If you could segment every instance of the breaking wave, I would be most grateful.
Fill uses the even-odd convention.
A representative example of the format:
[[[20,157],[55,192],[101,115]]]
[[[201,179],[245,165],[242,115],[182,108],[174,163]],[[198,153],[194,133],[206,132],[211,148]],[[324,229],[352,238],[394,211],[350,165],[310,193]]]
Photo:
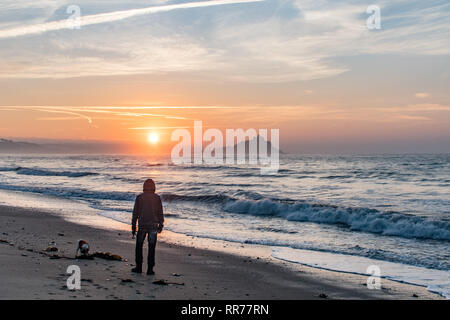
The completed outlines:
[[[326,205],[302,203],[303,202],[285,203],[266,199],[257,201],[249,200],[240,200],[230,201],[225,204],[224,210],[231,213],[245,214],[249,214],[261,216],[276,216],[292,221],[310,222],[337,225],[343,226],[355,231],[361,231],[391,236],[398,236],[408,238],[415,238],[445,240],[450,240],[450,222],[437,220],[432,220],[428,218],[396,212],[382,212],[376,209],[362,208],[350,208]]]
[[[398,236],[406,238],[414,238],[444,240],[450,240],[450,221],[434,220],[424,217],[395,212],[383,212],[375,209],[363,208],[342,207],[322,204],[312,204],[304,202],[288,200],[287,201],[270,199],[252,200],[241,200],[223,195],[188,196],[184,195],[167,194],[163,195],[164,201],[197,201],[222,204],[224,211],[236,214],[248,214],[257,216],[278,217],[291,221],[308,222],[335,225],[348,228],[353,231],[361,231],[389,236]]]
[[[444,220],[434,220],[430,218],[391,211],[383,211],[362,207],[358,208],[319,204],[313,204],[300,201],[284,199],[270,199],[253,195],[254,201],[247,198],[252,194],[244,195],[238,193],[234,194],[240,198],[246,197],[247,199],[240,199],[225,195],[184,195],[169,193],[161,193],[162,199],[166,202],[182,201],[202,203],[209,206],[216,205],[223,211],[234,214],[246,214],[270,218],[275,217],[281,218],[291,221],[307,222],[334,225],[354,231],[360,231],[388,236],[397,236],[407,238],[429,239],[450,241],[450,221]],[[31,187],[7,185],[0,185],[0,189],[37,193],[68,198],[76,198],[91,201],[103,200],[126,201],[134,201],[136,194],[132,192],[112,192],[91,190],[79,188],[58,188],[35,186]]]
[[[78,178],[82,177],[98,175],[98,173],[90,172],[65,171],[53,171],[42,169],[31,168],[17,167],[9,168],[0,168],[0,171],[5,172],[11,172],[15,171],[18,175],[41,176],[56,176],[63,177]]]

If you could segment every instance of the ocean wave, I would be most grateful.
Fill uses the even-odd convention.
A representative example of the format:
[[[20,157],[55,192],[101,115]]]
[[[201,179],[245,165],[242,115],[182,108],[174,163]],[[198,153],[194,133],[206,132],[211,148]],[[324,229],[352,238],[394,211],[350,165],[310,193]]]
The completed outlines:
[[[19,168],[15,171],[20,175],[39,176],[53,176],[64,177],[77,178],[89,176],[94,176],[99,174],[97,173],[91,172],[87,172],[65,171],[52,171],[40,169],[23,168]]]
[[[165,165],[162,163],[149,163],[145,165],[148,167],[160,167]]]
[[[4,167],[0,169],[1,172],[15,172],[20,175],[37,176],[54,176],[67,177],[76,178],[90,176],[98,175],[98,173],[91,172],[75,171],[54,171],[43,169],[32,168],[20,167]]]
[[[331,176],[321,177],[319,178],[321,179],[345,179],[352,178],[352,176],[348,175],[329,175]]]
[[[200,195],[188,195],[169,193],[161,193],[164,202],[184,201],[189,202],[197,202],[209,205],[216,205],[225,212],[236,214],[246,214],[265,217],[277,217],[292,221],[307,222],[334,225],[346,228],[352,231],[360,231],[388,236],[398,236],[406,238],[413,238],[443,240],[450,241],[450,221],[442,220],[434,220],[430,218],[391,211],[383,211],[362,207],[358,208],[309,203],[301,201],[288,199],[265,198],[260,195],[242,192],[229,195],[222,194]],[[85,199],[89,201],[102,200],[127,201],[131,202],[135,200],[137,194],[133,192],[112,192],[91,190],[80,188],[58,188],[42,186],[32,186],[0,185],[0,189],[37,193],[67,198]],[[247,198],[252,196],[253,200]]]
[[[344,207],[320,204],[312,204],[300,201],[271,199],[249,200],[242,200],[224,195],[207,195],[197,196],[169,194],[163,194],[163,200],[168,201],[195,201],[222,204],[223,210],[230,213],[270,217],[271,216],[283,218],[290,221],[309,222],[334,225],[338,225],[354,231],[360,231],[390,236],[398,236],[406,238],[413,238],[443,240],[450,240],[450,221],[433,220],[425,217],[417,216],[396,212],[383,212],[375,209]]]
[[[258,228],[254,228],[254,230],[265,232],[277,233],[294,234],[298,233],[297,231],[293,231],[285,230],[277,228],[267,227],[256,227]]]
[[[0,189],[14,191],[35,193],[65,198],[69,199],[73,198],[91,200],[104,200],[127,201],[134,201],[136,197],[136,193],[130,192],[106,192],[82,189],[68,188],[60,188],[46,187],[30,186],[8,185],[0,185]]]
[[[167,193],[163,193],[162,195],[161,193],[162,200],[167,202],[178,201],[191,201],[213,203],[223,203],[226,201],[232,200],[232,198],[225,195],[182,195]]]
[[[376,209],[362,208],[350,208],[327,205],[315,204],[310,204],[302,202],[284,203],[282,202],[266,199],[262,200],[239,200],[229,201],[224,205],[224,210],[231,213],[244,214],[250,214],[260,216],[275,216],[284,218],[290,221],[295,221],[319,223],[344,226],[353,231],[361,231],[389,236],[398,236],[408,238],[416,238],[442,240],[450,240],[450,221],[432,220],[428,218],[396,212],[382,212]]]
[[[16,171],[21,168],[18,167],[0,167],[0,172],[11,172]]]

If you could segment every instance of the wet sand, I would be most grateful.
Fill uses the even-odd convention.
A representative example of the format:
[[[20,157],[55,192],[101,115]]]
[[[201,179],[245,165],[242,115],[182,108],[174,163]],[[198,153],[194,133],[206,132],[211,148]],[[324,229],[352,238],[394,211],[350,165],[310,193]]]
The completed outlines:
[[[259,299],[267,300],[286,299],[292,300],[307,299],[444,299],[438,295],[431,293],[422,287],[382,280],[382,290],[370,290],[365,286],[367,278],[363,276],[326,271],[277,260],[271,257],[270,247],[246,245],[215,240],[202,239],[181,235],[166,231],[161,235],[157,250],[156,276],[134,275],[130,272],[134,262],[134,242],[129,231],[129,226],[98,216],[87,218],[80,224],[63,218],[56,213],[39,210],[0,206],[0,299],[153,299],[178,299],[232,299],[236,300]],[[80,239],[89,240],[92,251],[109,252],[122,256],[123,262],[97,259],[90,261],[67,259],[51,259],[52,254],[72,258],[75,254],[76,243]],[[69,265],[77,265],[81,268],[82,282],[81,290],[69,291],[65,284],[69,276],[66,271]],[[59,251],[54,253],[43,252],[53,240]],[[108,226],[108,230],[91,226],[94,219],[97,224]],[[158,280],[165,280],[166,285],[154,284]]]

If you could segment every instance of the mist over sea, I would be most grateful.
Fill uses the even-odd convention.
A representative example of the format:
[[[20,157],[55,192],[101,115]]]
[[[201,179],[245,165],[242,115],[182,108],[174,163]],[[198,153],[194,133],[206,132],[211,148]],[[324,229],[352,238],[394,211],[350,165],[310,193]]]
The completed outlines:
[[[175,232],[201,237],[278,247],[277,257],[292,261],[301,260],[291,249],[304,249],[323,253],[342,254],[434,270],[447,276],[447,286],[450,266],[450,155],[422,155],[325,156],[282,155],[280,171],[276,175],[262,176],[259,168],[245,165],[219,166],[173,166],[169,159],[161,158],[121,156],[7,156],[0,156],[0,189],[63,198],[85,203],[107,218],[129,223],[134,199],[141,190],[144,179],[152,178],[157,182],[158,192],[164,199],[168,229]]]

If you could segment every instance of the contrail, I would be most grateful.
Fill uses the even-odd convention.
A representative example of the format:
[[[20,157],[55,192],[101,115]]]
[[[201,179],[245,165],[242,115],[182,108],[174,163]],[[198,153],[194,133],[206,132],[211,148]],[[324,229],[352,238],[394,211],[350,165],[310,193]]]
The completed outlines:
[[[85,26],[122,20],[132,17],[154,13],[182,9],[205,7],[223,5],[259,2],[266,0],[211,0],[213,1],[194,2],[160,6],[156,6],[144,8],[127,10],[84,16],[79,19],[80,26]],[[39,34],[51,31],[66,29],[70,27],[68,19],[55,21],[4,30],[0,30],[0,38],[11,38],[34,34]]]
[[[73,112],[69,111],[59,110],[39,109],[35,109],[35,110],[44,112],[53,113],[66,114],[75,116],[79,118],[87,120],[89,124],[92,124],[93,122],[91,117],[78,113]]]

